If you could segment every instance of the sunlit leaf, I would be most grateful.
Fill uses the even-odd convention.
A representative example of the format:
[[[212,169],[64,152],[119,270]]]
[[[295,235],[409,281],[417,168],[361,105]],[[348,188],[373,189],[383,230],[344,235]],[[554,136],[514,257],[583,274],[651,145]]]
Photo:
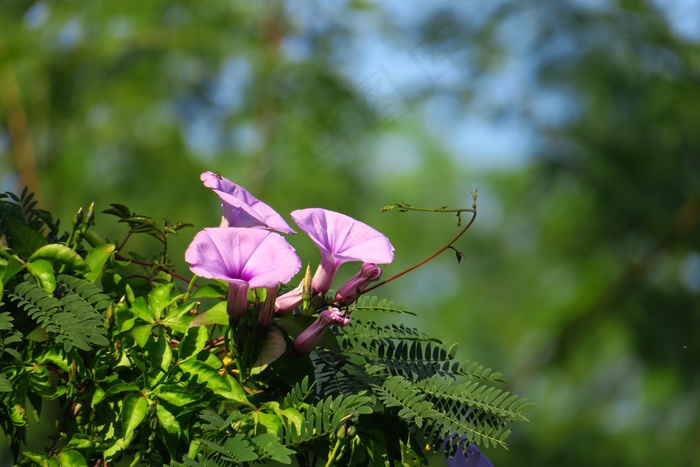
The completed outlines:
[[[56,280],[52,264],[44,259],[38,259],[37,260],[26,263],[26,268],[40,283],[43,289],[52,294],[56,287]]]
[[[55,243],[46,245],[36,250],[29,259],[30,261],[39,260],[46,260],[66,267],[77,272],[89,272],[90,268],[88,264],[81,256],[72,249],[64,245]]]

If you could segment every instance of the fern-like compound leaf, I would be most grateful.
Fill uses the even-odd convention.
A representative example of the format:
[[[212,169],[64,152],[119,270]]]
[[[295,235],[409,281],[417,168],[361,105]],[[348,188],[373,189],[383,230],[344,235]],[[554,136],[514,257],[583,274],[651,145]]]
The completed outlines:
[[[392,301],[385,299],[380,299],[376,296],[361,296],[355,304],[353,310],[356,311],[365,311],[374,312],[410,314],[415,316],[415,313],[409,311],[405,305],[398,304]]]
[[[68,276],[59,276],[59,280],[65,287],[59,292],[64,294],[60,300],[36,284],[28,274],[23,281],[19,283],[9,295],[10,299],[17,303],[18,308],[23,309],[28,313],[29,317],[42,327],[48,334],[53,335],[55,342],[63,344],[65,351],[70,351],[74,347],[81,350],[90,351],[93,345],[104,346],[109,344],[104,326],[104,320],[102,315],[95,307],[93,303],[104,309],[105,299],[95,299],[95,294],[88,293],[85,299],[86,289],[82,289],[79,294],[62,281]]]

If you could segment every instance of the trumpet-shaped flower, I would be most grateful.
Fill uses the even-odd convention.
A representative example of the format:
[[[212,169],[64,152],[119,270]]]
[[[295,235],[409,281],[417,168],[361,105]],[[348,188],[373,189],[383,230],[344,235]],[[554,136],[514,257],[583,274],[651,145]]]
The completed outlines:
[[[370,283],[378,279],[382,275],[382,270],[375,263],[364,263],[358,273],[347,281],[344,285],[339,288],[335,296],[335,302],[340,305],[347,305],[356,300],[359,295],[368,287]]]
[[[322,257],[320,264],[312,279],[311,288],[314,293],[326,293],[330,288],[333,279],[340,265],[350,261],[359,261],[368,263],[387,264],[393,261],[393,247],[386,236],[365,224],[343,214],[319,208],[309,208],[291,212],[292,218],[303,231],[308,234],[320,250]]]
[[[256,198],[245,189],[220,175],[212,172],[203,172],[200,177],[205,186],[212,189],[221,198],[222,212],[222,220],[221,227],[257,227],[273,229],[283,233],[290,234],[297,233],[291,229],[281,216],[269,206]]]
[[[190,265],[190,270],[196,275],[207,278],[224,280],[230,284],[227,309],[230,317],[239,318],[246,312],[248,288],[272,288],[289,281],[301,268],[301,262],[292,246],[279,234],[261,229],[225,228],[205,228],[196,235],[185,253],[185,259]]]
[[[298,336],[294,340],[293,345],[296,352],[303,355],[307,355],[316,347],[323,337],[328,329],[333,325],[344,326],[350,323],[350,319],[345,317],[339,309],[335,308],[331,308],[321,312],[316,321],[312,324]]]

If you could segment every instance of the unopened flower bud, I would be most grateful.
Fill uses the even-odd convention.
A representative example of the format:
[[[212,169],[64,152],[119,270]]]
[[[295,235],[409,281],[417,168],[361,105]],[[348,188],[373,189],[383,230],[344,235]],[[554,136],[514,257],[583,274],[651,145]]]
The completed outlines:
[[[331,308],[323,311],[319,316],[316,321],[298,336],[295,339],[293,344],[296,352],[303,355],[307,355],[316,347],[323,337],[330,326],[335,325],[344,326],[350,323],[350,319],[345,317],[339,309],[335,308]]]
[[[361,268],[361,270],[340,288],[335,295],[335,302],[340,305],[347,305],[355,301],[360,294],[368,287],[371,282],[377,280],[382,275],[382,270],[376,264],[370,263],[364,263]]]

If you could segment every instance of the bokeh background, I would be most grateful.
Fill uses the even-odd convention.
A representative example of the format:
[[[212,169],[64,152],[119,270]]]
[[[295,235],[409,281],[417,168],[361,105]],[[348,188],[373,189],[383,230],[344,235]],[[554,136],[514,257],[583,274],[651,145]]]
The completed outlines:
[[[495,466],[700,466],[700,3],[690,0],[496,0],[487,2],[331,0],[248,1],[132,0],[83,2],[0,0],[0,191],[20,191],[26,184],[67,229],[76,210],[94,201],[98,212],[117,201],[142,214],[195,224],[171,239],[171,260],[184,271],[182,253],[198,228],[219,224],[218,200],[198,181],[201,171],[214,170],[246,187],[285,216],[293,209],[318,206],[347,213],[383,231],[396,246],[396,261],[384,271],[392,274],[428,255],[457,232],[453,215],[381,212],[380,207],[401,201],[424,207],[470,207],[472,191],[478,188],[478,219],[456,246],[467,258],[459,264],[451,253],[377,291],[412,308],[417,317],[395,317],[460,347],[460,356],[504,372],[510,389],[538,404],[527,424],[517,426],[509,440],[510,450],[486,450]],[[127,228],[98,213],[96,229],[111,239],[122,239]],[[291,238],[303,260],[316,264],[319,255],[307,238]],[[155,247],[132,242],[135,251]]]

